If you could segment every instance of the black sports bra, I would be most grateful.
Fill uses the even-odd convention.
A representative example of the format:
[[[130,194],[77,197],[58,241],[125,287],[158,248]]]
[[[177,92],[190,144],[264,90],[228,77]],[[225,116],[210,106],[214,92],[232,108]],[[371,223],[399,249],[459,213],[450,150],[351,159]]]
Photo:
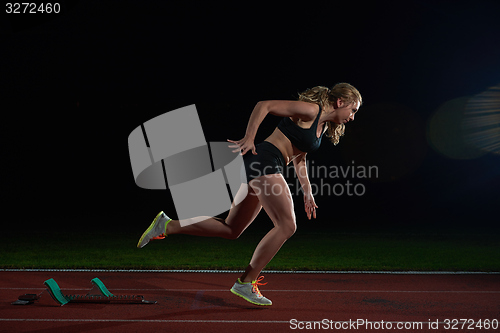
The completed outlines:
[[[320,105],[319,112],[310,128],[306,129],[302,128],[295,123],[288,117],[283,118],[279,123],[277,127],[291,142],[296,148],[303,152],[311,152],[316,150],[320,147],[323,132],[318,139],[317,134],[316,136],[319,119],[321,114],[321,107]]]

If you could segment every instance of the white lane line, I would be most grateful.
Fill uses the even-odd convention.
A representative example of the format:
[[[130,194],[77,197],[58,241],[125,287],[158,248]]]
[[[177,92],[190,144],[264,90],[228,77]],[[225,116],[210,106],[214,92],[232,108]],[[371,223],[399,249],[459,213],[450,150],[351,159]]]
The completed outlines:
[[[470,290],[300,290],[284,290],[266,289],[265,292],[304,293],[459,293],[457,294],[464,293],[500,294],[500,291]],[[113,288],[113,291],[137,291],[141,292],[145,291],[150,292],[197,292],[201,291],[208,292],[225,292],[230,290],[228,289],[144,289],[130,288],[132,289],[124,288]],[[43,288],[29,288],[31,287],[21,288],[17,287],[13,288],[0,287],[0,290],[46,290]],[[63,288],[63,291],[69,290],[74,291],[88,291],[88,289],[80,288]]]
[[[221,323],[230,324],[234,323],[239,324],[243,323],[254,324],[281,324],[285,323],[289,324],[291,321],[275,321],[271,320],[267,321],[263,320],[254,320],[256,321],[248,320],[154,320],[132,319],[47,319],[39,318],[41,319],[27,318],[18,318],[14,319],[8,318],[0,318],[0,321],[9,322],[110,322],[133,323]]]
[[[401,275],[470,275],[483,275],[500,274],[500,272],[462,271],[452,272],[454,271],[297,271],[263,270],[262,274],[378,274]],[[224,273],[242,273],[242,270],[152,270],[120,269],[116,270],[96,269],[0,269],[0,272],[95,272],[118,273],[213,273],[217,274]]]
[[[125,323],[207,323],[230,324],[291,324],[292,320],[165,320],[157,319],[159,320],[137,319],[49,319],[41,318],[37,319],[33,318],[0,318],[0,322],[47,322],[52,323],[63,322],[61,323],[70,322],[97,323],[108,323],[112,322]],[[384,321],[384,323],[388,323],[395,324],[402,323],[429,324],[429,321]],[[331,320],[327,321],[332,324],[341,323],[356,323],[356,321],[348,320],[350,321],[336,321]],[[444,321],[433,321],[432,324],[437,323],[441,325],[451,323]],[[362,324],[381,323],[378,321],[370,321],[364,320]],[[309,322],[322,322],[318,320],[310,320]]]

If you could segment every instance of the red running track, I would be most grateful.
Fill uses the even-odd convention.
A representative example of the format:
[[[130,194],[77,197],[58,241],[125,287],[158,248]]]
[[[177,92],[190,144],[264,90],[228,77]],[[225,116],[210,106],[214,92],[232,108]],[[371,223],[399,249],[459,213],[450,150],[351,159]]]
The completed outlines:
[[[95,272],[0,272],[1,281],[0,292],[0,331],[11,332],[35,331],[40,332],[140,332],[151,331],[186,332],[248,332],[255,329],[265,332],[279,332],[304,331],[308,328],[335,331],[350,331],[453,332],[495,332],[492,326],[487,329],[476,326],[478,320],[500,320],[500,275],[419,275],[359,274],[267,274],[264,281],[269,283],[261,288],[262,293],[273,301],[272,307],[260,307],[250,304],[229,292],[239,274],[217,273],[155,273]],[[93,304],[71,303],[60,306],[45,292],[37,303],[30,305],[10,305],[23,293],[41,293],[44,289],[43,281],[54,277],[65,294],[86,294],[92,286],[90,280],[98,276],[112,293],[119,295],[143,295],[148,300],[156,300],[158,304]],[[471,320],[466,323],[460,319]]]

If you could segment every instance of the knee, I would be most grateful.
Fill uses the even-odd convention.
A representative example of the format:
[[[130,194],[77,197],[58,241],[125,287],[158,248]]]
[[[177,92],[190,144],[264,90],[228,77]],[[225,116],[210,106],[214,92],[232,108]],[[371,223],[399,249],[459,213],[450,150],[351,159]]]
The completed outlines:
[[[228,234],[226,238],[229,239],[234,240],[239,238],[242,233],[242,231],[233,229],[230,230],[232,231]]]
[[[225,220],[218,218],[214,218],[217,220],[221,223],[225,225],[228,229],[228,232],[222,237],[224,238],[233,240],[239,238],[240,236],[243,232],[243,230],[238,229],[233,227],[233,226],[228,225]]]
[[[288,234],[289,238],[294,235],[297,229],[297,227],[295,223],[293,223],[293,225],[289,227],[289,231]]]
[[[293,236],[297,229],[296,222],[293,220],[279,227],[283,236],[287,239],[288,239]]]

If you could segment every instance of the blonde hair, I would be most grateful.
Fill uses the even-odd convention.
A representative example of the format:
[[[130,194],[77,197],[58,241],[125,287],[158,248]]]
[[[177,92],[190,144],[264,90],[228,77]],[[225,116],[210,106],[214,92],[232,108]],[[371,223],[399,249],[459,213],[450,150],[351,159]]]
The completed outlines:
[[[362,105],[362,99],[361,95],[357,89],[348,83],[338,83],[330,89],[323,86],[317,86],[309,89],[299,94],[299,100],[317,104],[324,110],[327,105],[334,105],[339,97],[344,103],[349,104],[353,102],[358,102]],[[336,124],[332,122],[327,122],[327,135],[333,144],[337,145],[340,139],[340,137],[344,135],[345,128],[345,124]]]

